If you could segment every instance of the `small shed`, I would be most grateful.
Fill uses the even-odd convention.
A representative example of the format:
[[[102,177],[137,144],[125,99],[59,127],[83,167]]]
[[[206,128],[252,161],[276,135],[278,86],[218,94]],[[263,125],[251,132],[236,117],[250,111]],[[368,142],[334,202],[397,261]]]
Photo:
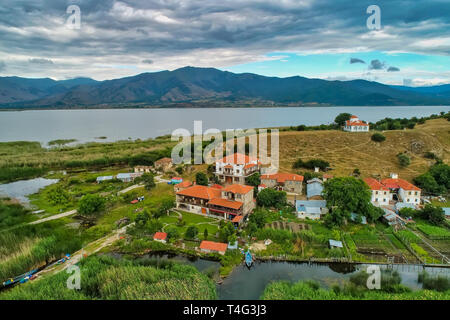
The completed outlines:
[[[153,240],[164,243],[166,243],[167,235],[167,233],[163,232],[156,232],[153,237]]]
[[[307,181],[307,198],[309,199],[313,197],[322,196],[323,187],[323,183],[320,179],[316,178],[312,179]]]
[[[115,178],[112,176],[100,176],[96,178],[96,182],[99,183],[106,181],[112,180]]]
[[[224,255],[227,249],[228,245],[229,244],[210,241],[205,240],[201,242],[200,247],[199,247],[202,252],[207,253],[218,253],[222,255]]]
[[[450,207],[443,207],[442,210],[443,208],[446,219],[450,219]]]
[[[331,249],[334,248],[343,248],[343,243],[340,241],[330,239],[329,242],[329,246]]]

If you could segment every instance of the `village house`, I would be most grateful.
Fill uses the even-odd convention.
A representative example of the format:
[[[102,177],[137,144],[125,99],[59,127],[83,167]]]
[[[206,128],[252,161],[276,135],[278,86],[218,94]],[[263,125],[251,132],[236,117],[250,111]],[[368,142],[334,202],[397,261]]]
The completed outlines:
[[[352,115],[350,119],[345,122],[344,131],[351,132],[368,132],[369,130],[369,125],[366,123],[360,120],[356,115]]]
[[[381,184],[385,187],[389,189],[391,193],[391,200],[404,202],[407,203],[411,203],[417,206],[420,204],[421,189],[407,181],[399,178],[397,174],[391,174],[391,178],[381,180]]]
[[[261,184],[265,187],[273,188],[277,190],[293,193],[300,194],[302,193],[302,186],[304,177],[300,175],[288,173],[277,173],[273,174],[261,175]]]
[[[106,181],[109,181],[114,179],[114,176],[100,176],[96,178],[96,182],[99,183]]]
[[[152,171],[152,167],[150,166],[138,166],[134,167],[134,172],[137,173],[151,173]]]
[[[226,252],[228,246],[226,243],[222,243],[211,241],[203,240],[205,241],[202,241],[199,247],[200,251],[206,253],[218,253],[222,255],[224,255]]]
[[[371,197],[371,203],[377,206],[384,205],[389,205],[389,202],[391,198],[390,190],[377,180],[373,178],[365,178],[364,180],[371,190],[372,195]]]
[[[153,237],[153,240],[163,243],[166,243],[167,237],[167,233],[161,232],[156,232]]]
[[[221,219],[231,220],[239,223],[241,219],[246,217],[254,209],[255,205],[253,198],[253,187],[234,184],[225,187],[221,189],[217,188],[198,185],[191,186],[176,193],[176,204],[178,209],[194,213]],[[235,218],[240,215],[243,218]]]
[[[138,177],[142,176],[143,173],[118,173],[116,177],[117,179],[122,181],[123,182],[131,182]]]
[[[326,200],[297,200],[296,203],[297,218],[302,219],[308,218],[314,220],[320,220],[322,216],[328,213],[328,209],[326,206]]]
[[[154,165],[155,169],[161,171],[165,172],[169,170],[173,167],[173,163],[171,158],[164,157],[166,158],[162,158],[156,161],[155,161]]]
[[[215,174],[220,181],[225,184],[245,184],[246,178],[260,170],[260,161],[256,158],[255,158],[239,153],[232,154],[234,155],[227,156],[220,160],[216,162],[215,167]]]
[[[312,179],[307,181],[307,199],[310,199],[315,198],[313,199],[318,200],[322,199],[322,193],[324,188],[323,185],[323,181],[318,178],[314,178]]]
[[[186,180],[182,182],[174,185],[174,192],[176,193],[185,189],[192,186],[194,184],[188,180]]]

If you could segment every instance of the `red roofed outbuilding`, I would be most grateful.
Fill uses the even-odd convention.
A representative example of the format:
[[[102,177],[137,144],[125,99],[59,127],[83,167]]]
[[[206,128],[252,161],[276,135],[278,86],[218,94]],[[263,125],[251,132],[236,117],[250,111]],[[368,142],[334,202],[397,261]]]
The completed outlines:
[[[267,174],[261,175],[261,184],[262,184],[270,188],[275,188],[275,189],[297,194],[301,194],[303,185],[304,177],[300,175],[296,174],[288,173],[276,173],[274,174]]]
[[[203,240],[205,241],[202,241],[199,247],[202,252],[207,253],[218,253],[222,255],[224,255],[226,252],[228,245],[229,244],[210,241]]]

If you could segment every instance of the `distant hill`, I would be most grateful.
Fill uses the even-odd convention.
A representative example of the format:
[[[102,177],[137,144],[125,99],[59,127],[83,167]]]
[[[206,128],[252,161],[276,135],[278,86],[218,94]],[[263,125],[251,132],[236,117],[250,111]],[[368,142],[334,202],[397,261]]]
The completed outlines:
[[[186,67],[171,71],[164,71],[152,73],[145,73],[130,77],[104,81],[97,81],[87,78],[58,81],[46,78],[42,79],[30,79],[14,77],[0,78],[0,108],[66,108],[89,107],[142,106],[208,106],[212,105],[227,106],[299,105],[350,105],[373,106],[410,105],[450,105],[450,97],[444,89],[435,89],[419,90],[415,88],[390,86],[364,80],[342,81],[330,81],[318,79],[311,79],[298,76],[285,78],[267,77],[249,73],[237,74],[212,68],[203,68]]]

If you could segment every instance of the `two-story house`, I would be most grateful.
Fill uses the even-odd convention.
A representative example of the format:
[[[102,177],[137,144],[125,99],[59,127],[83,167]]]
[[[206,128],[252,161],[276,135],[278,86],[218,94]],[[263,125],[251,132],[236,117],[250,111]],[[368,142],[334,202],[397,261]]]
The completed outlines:
[[[220,160],[216,162],[215,169],[215,174],[222,183],[227,184],[245,184],[245,179],[254,173],[259,172],[260,168],[260,161],[256,158],[245,155],[245,154],[236,153],[232,155],[227,156]]]
[[[393,198],[393,200],[397,200],[406,203],[411,203],[415,205],[420,205],[421,189],[409,182],[405,180],[398,178],[398,174],[391,174],[391,178],[381,180],[381,182],[385,187],[389,188],[394,197],[398,199]]]
[[[353,132],[368,132],[369,130],[369,125],[365,122],[361,121],[356,115],[352,115],[350,119],[345,122],[344,131]]]
[[[371,200],[372,204],[377,205],[375,206],[385,205],[389,205],[389,202],[392,198],[389,188],[385,187],[382,183],[377,180],[373,178],[365,178],[364,180],[371,190],[372,195]]]
[[[180,210],[184,210],[189,212],[232,221],[237,217],[241,217],[239,221],[250,213],[251,213],[255,206],[253,198],[253,187],[249,186],[233,184],[225,187],[221,189],[207,186],[195,185],[182,190],[176,193],[176,205]]]
[[[276,189],[291,193],[302,194],[302,188],[304,177],[300,175],[296,174],[286,173],[276,173],[274,174],[269,174],[261,175],[261,184],[267,187]]]

